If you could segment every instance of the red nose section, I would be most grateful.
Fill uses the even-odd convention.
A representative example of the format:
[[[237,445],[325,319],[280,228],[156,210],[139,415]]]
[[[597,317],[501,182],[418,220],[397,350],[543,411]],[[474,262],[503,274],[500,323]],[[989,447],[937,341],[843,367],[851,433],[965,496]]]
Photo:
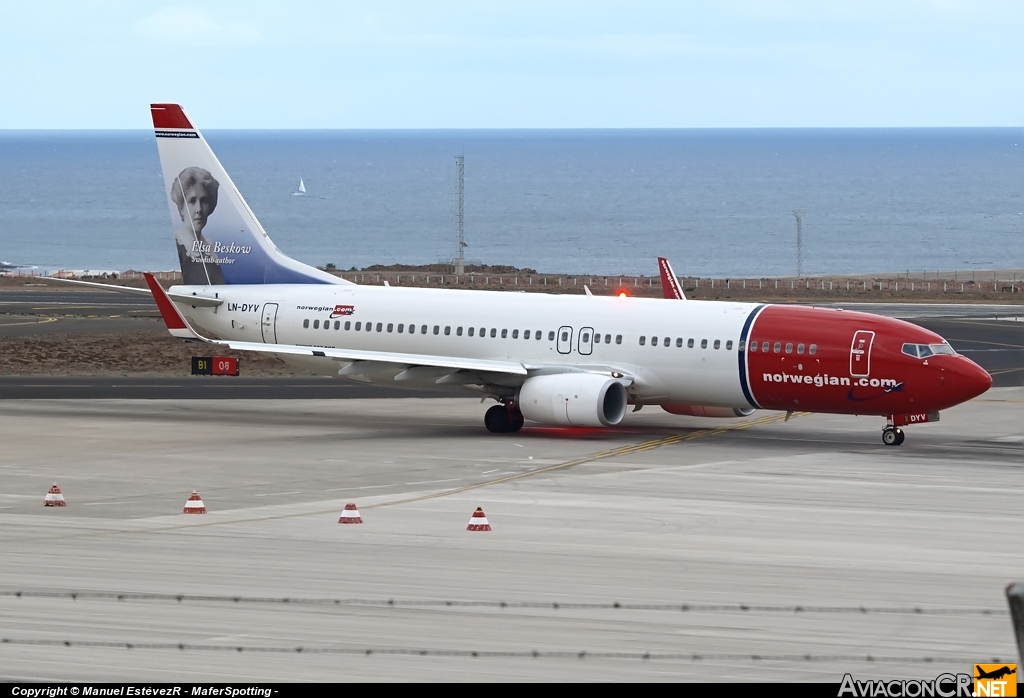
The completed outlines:
[[[992,385],[992,378],[990,374],[978,365],[966,357],[959,356],[954,364],[948,370],[952,375],[950,381],[952,385],[949,386],[958,398],[957,402],[963,402],[974,398],[986,392]]]
[[[913,346],[945,345],[943,338],[930,331],[900,320],[856,312],[794,306],[767,306],[753,319],[745,347],[741,345],[741,381],[746,377],[750,403],[765,409],[795,410],[866,415],[884,415],[941,411],[979,396],[992,386],[992,376],[968,358],[943,351],[919,356]]]

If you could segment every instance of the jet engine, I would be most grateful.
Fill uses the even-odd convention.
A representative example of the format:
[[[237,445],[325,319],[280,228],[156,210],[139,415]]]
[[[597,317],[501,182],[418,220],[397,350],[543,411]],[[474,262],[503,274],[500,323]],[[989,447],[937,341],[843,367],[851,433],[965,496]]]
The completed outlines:
[[[754,412],[754,408],[738,408],[711,406],[690,405],[684,404],[662,404],[662,409],[672,414],[686,416],[693,416],[717,418],[728,418],[745,417],[750,415]]]
[[[614,426],[622,421],[626,412],[628,397],[624,386],[618,381],[607,376],[587,373],[565,373],[532,377],[524,382],[520,389],[516,404],[526,419],[545,424],[569,426]]]

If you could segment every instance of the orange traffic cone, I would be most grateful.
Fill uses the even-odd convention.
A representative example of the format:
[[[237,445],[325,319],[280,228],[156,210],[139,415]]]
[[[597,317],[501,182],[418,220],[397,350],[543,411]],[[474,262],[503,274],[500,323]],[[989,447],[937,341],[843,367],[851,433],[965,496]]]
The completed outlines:
[[[339,519],[338,523],[343,524],[362,524],[363,522],[360,514],[355,504],[353,503],[347,503],[343,512]]]
[[[183,513],[188,514],[205,514],[206,510],[205,506],[200,496],[194,489],[183,509]]]
[[[62,507],[66,506],[66,502],[59,488],[56,483],[54,483],[44,498],[44,506],[51,507]]]
[[[467,531],[492,531],[491,527],[481,507],[478,507],[472,515],[467,527]]]

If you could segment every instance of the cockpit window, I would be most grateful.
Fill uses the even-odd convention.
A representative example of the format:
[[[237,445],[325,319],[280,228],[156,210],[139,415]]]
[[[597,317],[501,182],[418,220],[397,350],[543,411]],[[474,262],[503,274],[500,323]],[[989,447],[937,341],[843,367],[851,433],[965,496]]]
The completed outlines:
[[[956,353],[948,343],[926,344],[917,344],[905,343],[902,348],[902,353],[914,357],[923,359],[933,355],[953,355]]]

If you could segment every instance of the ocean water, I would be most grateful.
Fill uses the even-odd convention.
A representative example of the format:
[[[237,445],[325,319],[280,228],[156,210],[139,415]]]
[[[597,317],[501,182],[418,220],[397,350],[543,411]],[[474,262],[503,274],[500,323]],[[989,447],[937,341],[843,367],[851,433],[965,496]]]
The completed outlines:
[[[680,275],[753,277],[794,274],[796,267],[796,226],[792,209],[804,209],[804,273],[819,274],[1024,267],[1024,129],[776,129],[768,130],[214,131],[203,133],[279,249],[304,262],[348,269],[376,263],[424,264],[452,258],[455,246],[455,155],[464,154],[466,260],[572,273],[656,274],[655,256],[667,255]],[[178,265],[154,138],[150,131],[130,132],[0,132],[0,260],[43,268],[164,270]],[[292,197],[301,176],[309,196]]]

